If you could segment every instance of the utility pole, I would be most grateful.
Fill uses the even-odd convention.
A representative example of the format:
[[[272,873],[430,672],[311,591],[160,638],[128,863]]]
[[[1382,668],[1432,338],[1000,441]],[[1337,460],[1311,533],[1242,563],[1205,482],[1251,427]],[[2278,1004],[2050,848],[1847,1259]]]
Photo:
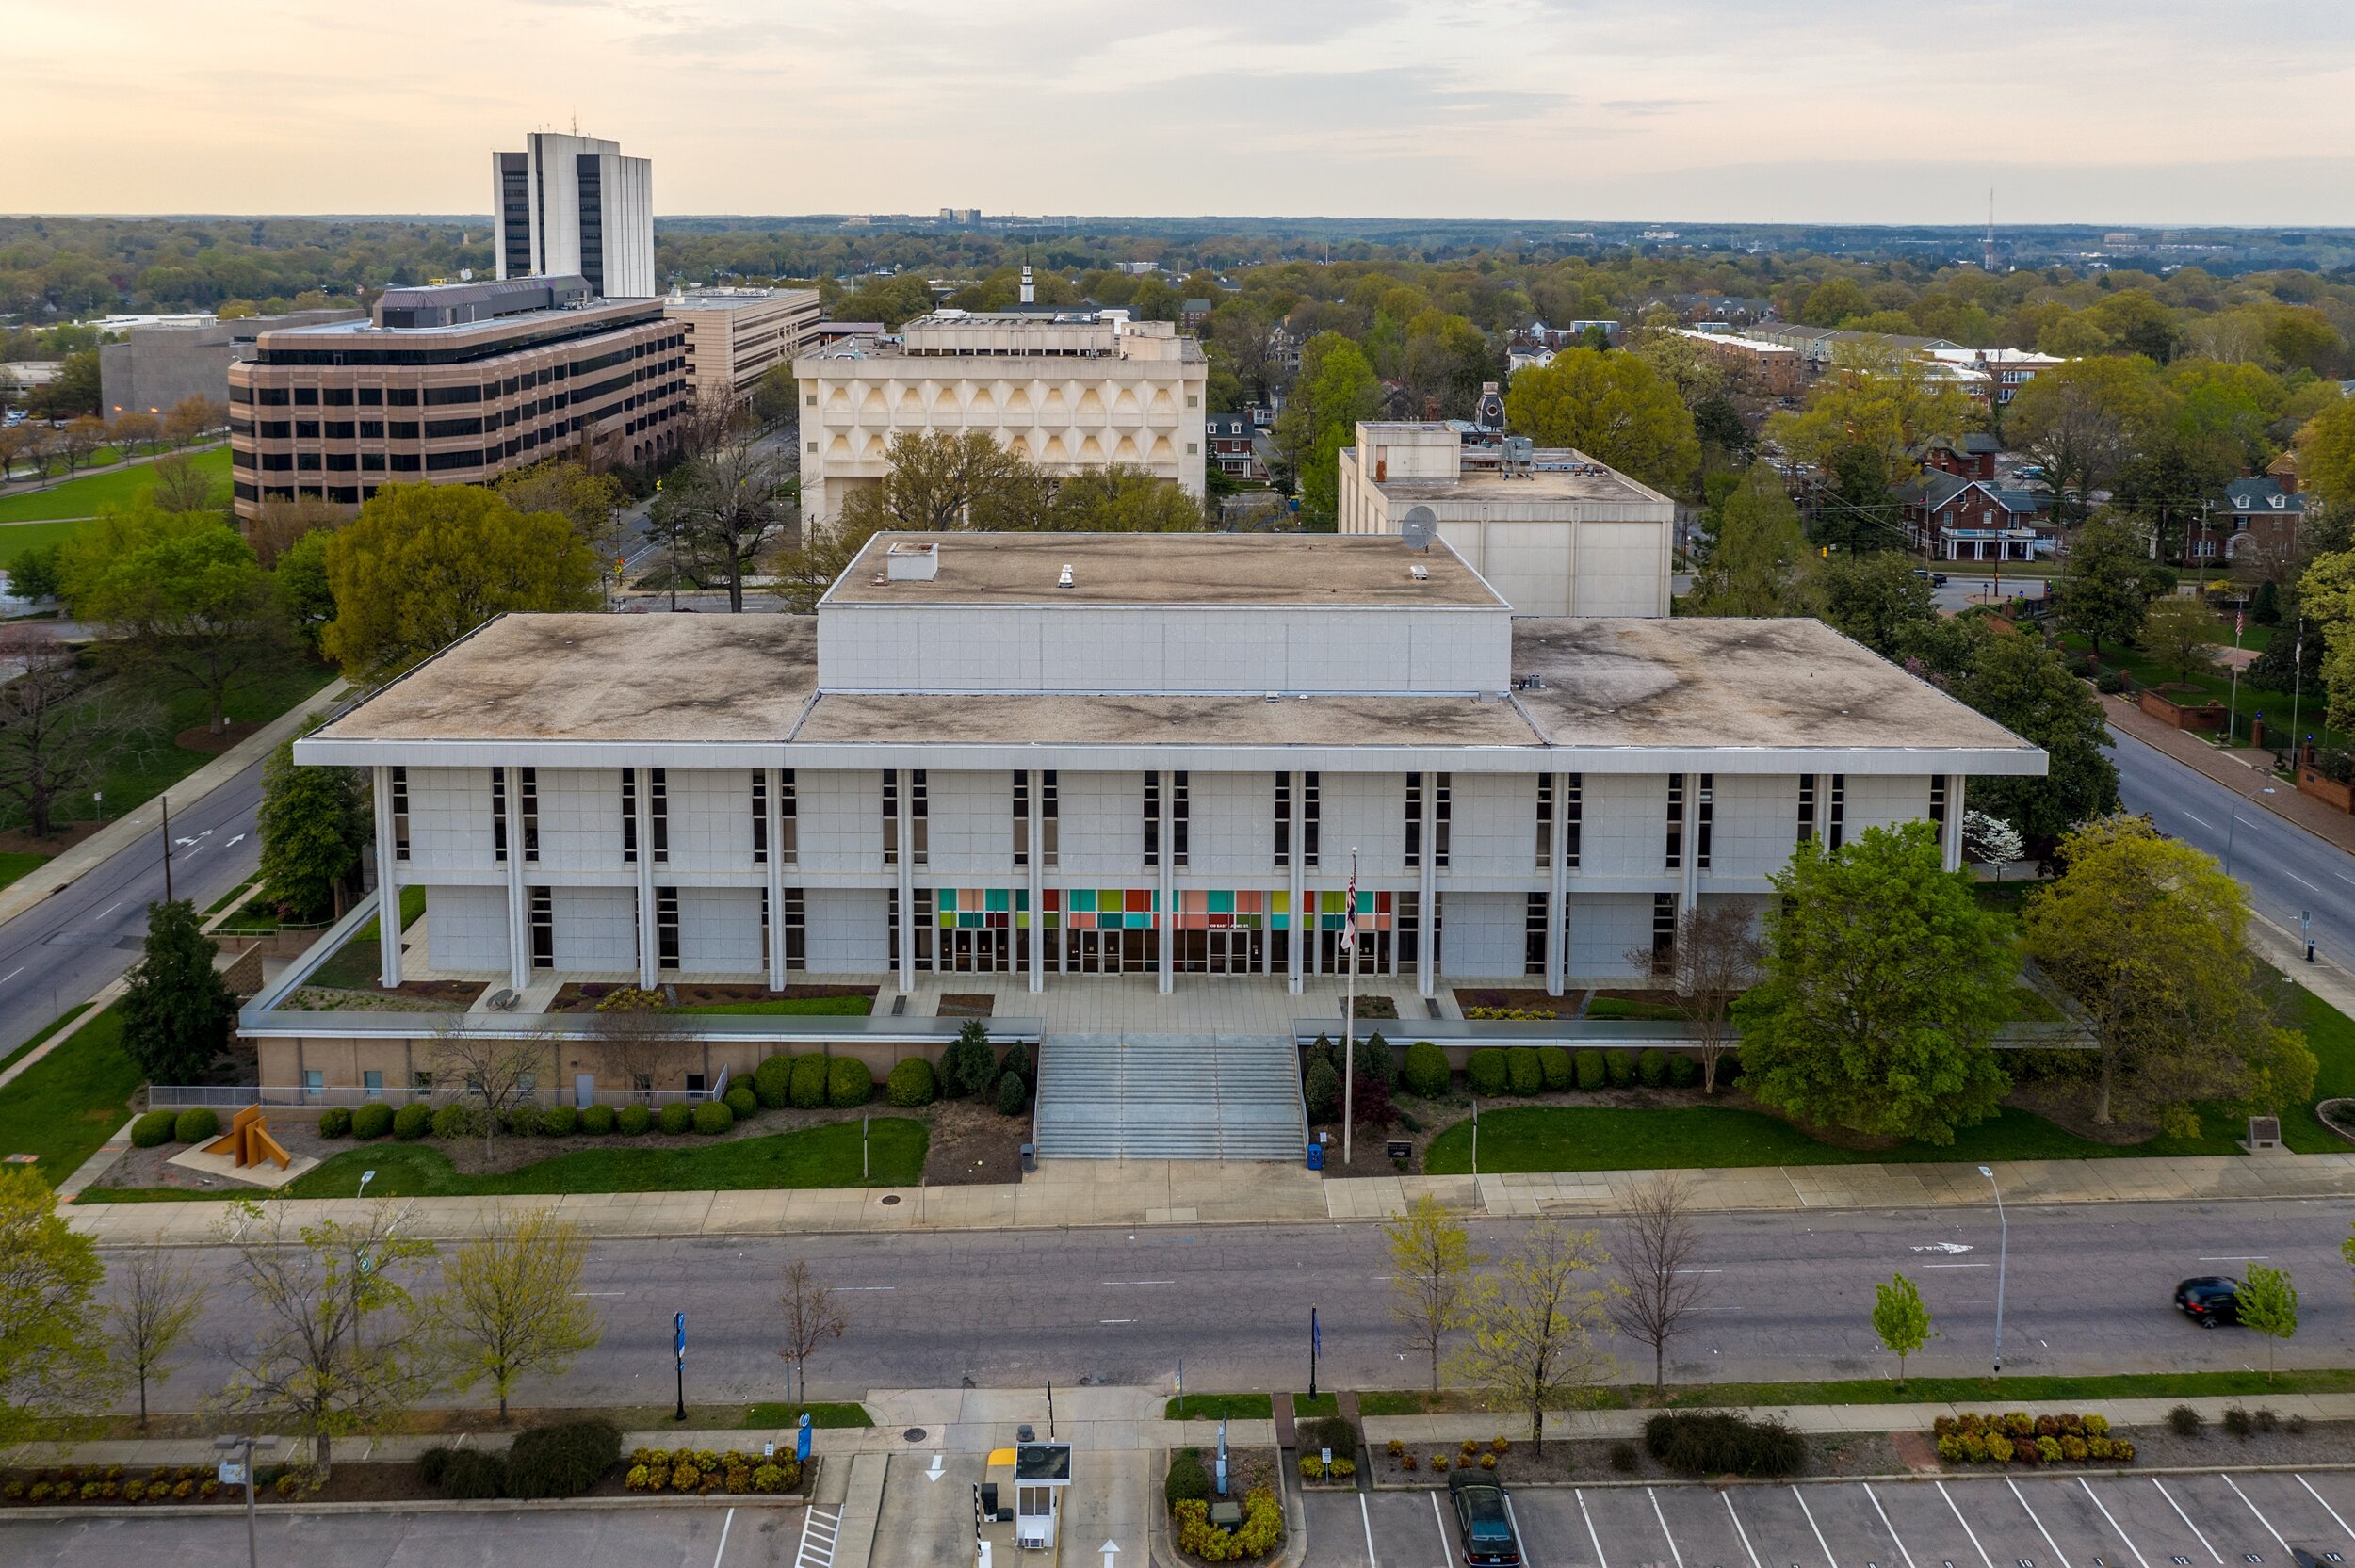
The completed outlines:
[[[162,814],[162,835],[164,887],[164,900],[168,903],[173,900],[171,865],[172,854],[172,845],[169,821],[169,808],[168,796],[160,800]]]

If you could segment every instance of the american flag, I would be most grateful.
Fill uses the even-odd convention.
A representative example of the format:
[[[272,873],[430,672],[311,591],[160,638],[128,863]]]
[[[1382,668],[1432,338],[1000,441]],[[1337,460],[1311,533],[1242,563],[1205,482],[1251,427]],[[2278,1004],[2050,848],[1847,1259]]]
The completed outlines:
[[[1345,919],[1340,937],[1340,946],[1345,951],[1354,951],[1356,928],[1356,871],[1354,862],[1345,897]]]

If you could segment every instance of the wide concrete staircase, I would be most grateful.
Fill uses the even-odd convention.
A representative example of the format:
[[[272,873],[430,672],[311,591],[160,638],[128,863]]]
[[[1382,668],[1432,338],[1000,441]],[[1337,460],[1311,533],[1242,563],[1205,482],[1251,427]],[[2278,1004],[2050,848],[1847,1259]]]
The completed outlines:
[[[1136,1035],[1051,1034],[1040,1046],[1034,1140],[1041,1158],[1255,1160],[1300,1161],[1305,1156],[1307,1127],[1296,1046],[1287,1038],[1204,1034]]]

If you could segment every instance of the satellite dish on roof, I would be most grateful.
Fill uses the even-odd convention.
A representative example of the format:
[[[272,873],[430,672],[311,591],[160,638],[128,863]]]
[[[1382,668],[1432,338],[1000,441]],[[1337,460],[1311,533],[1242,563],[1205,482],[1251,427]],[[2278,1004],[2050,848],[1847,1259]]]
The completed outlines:
[[[1402,537],[1407,547],[1420,551],[1427,551],[1437,532],[1438,522],[1436,512],[1428,506],[1417,505],[1408,509],[1402,520]]]

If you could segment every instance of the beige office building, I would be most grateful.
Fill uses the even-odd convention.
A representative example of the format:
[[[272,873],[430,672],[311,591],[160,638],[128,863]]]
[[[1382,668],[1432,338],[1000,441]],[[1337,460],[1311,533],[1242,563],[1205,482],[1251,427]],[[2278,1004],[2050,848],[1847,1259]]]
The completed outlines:
[[[1426,526],[1484,577],[1523,616],[1665,617],[1670,613],[1675,508],[1673,500],[1573,449],[1536,448],[1528,442],[1450,422],[1362,422],[1356,426],[1355,445],[1339,452],[1338,528],[1343,534],[1401,534],[1412,520]]]
[[[1144,469],[1198,497],[1204,493],[1206,361],[1199,344],[1164,322],[1132,322],[1121,312],[1042,315],[942,312],[911,320],[871,350],[799,360],[804,514],[812,521],[835,517],[850,489],[884,479],[890,440],[903,431],[990,434],[1005,446],[1020,450],[1050,477],[1122,464]]]
[[[686,326],[690,385],[698,401],[710,400],[728,391],[748,397],[756,383],[775,365],[793,363],[807,348],[821,313],[816,290],[718,287],[674,291],[662,300],[665,318]]]

